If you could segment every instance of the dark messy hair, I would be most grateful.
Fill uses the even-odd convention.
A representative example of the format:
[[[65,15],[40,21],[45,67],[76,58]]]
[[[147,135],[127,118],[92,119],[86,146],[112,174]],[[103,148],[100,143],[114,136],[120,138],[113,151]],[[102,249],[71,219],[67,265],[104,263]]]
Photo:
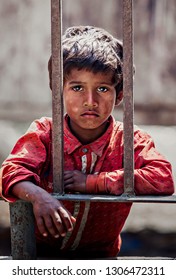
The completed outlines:
[[[122,42],[113,37],[113,36],[103,29],[91,26],[75,26],[67,29],[63,37],[62,43],[63,47],[63,69],[64,79],[68,76],[71,70],[75,68],[79,70],[84,69],[91,71],[95,73],[100,72],[106,73],[112,70],[113,76],[113,82],[116,86],[116,98],[118,97],[118,93],[123,89],[123,73],[122,69],[123,59],[123,49]],[[48,63],[48,67],[50,79],[50,88],[52,88],[52,69],[51,56]]]

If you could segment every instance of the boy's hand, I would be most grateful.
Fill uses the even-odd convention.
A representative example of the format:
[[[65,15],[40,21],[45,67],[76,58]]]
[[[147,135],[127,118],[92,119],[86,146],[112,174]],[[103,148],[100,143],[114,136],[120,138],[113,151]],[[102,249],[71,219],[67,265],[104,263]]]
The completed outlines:
[[[75,223],[76,219],[69,213],[57,199],[53,198],[50,194],[46,193],[43,193],[41,198],[33,202],[33,210],[37,224],[38,228],[40,232],[43,236],[47,236],[49,232],[53,237],[57,238],[61,236],[63,237],[66,235],[67,231],[72,231],[73,229],[73,223]]]
[[[86,191],[86,181],[87,175],[86,175],[79,171],[77,170],[73,170],[75,171],[64,171],[64,188],[66,192],[78,192],[85,193]]]
[[[29,181],[22,181],[15,184],[12,189],[12,194],[21,199],[31,202],[33,206],[33,210],[37,225],[40,232],[43,236],[47,236],[49,234],[56,238],[60,236],[64,236],[67,232],[73,230],[73,224],[77,221],[64,207],[58,200],[51,196],[48,192]]]

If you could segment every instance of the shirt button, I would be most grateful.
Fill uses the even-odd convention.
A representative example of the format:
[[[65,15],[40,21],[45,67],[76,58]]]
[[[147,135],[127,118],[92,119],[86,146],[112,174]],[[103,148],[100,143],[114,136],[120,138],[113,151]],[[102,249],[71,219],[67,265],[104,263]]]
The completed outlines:
[[[82,151],[83,153],[87,153],[88,151],[88,149],[87,148],[83,148]]]

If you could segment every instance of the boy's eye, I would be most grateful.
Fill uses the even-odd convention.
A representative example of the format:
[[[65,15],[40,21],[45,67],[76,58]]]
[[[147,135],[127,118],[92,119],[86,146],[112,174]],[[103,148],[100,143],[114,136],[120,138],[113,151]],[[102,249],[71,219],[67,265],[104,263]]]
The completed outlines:
[[[83,87],[82,89],[82,86],[76,85],[77,86],[73,86],[72,89],[72,90],[77,92],[78,91],[82,91]]]
[[[101,87],[100,87],[96,90],[99,92],[107,92],[108,90],[108,88],[103,86]]]

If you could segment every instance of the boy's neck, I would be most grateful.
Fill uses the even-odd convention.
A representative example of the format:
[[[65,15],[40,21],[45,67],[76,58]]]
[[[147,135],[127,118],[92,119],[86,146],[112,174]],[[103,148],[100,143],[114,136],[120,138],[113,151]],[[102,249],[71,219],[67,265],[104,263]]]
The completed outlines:
[[[84,145],[89,144],[93,142],[103,135],[109,126],[109,120],[108,120],[104,123],[99,128],[95,129],[89,129],[79,130],[79,131],[74,129],[74,125],[72,123],[70,119],[69,118],[68,123],[69,127],[74,136]]]

